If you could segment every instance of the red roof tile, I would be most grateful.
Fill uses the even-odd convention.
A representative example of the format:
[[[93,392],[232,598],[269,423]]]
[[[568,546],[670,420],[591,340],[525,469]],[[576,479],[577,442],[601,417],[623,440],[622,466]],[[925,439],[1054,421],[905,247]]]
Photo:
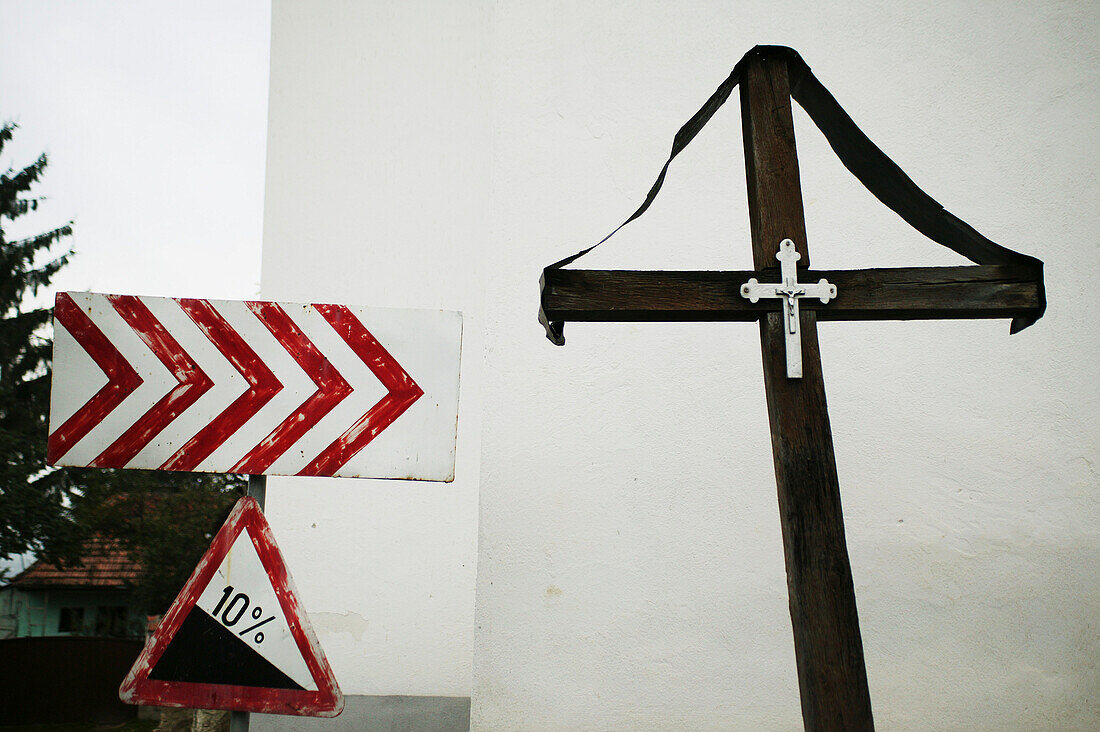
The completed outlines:
[[[11,581],[10,585],[24,589],[41,588],[69,588],[78,589],[101,588],[127,588],[137,579],[140,568],[117,543],[95,536],[85,545],[82,565],[62,568],[43,561],[37,561]]]

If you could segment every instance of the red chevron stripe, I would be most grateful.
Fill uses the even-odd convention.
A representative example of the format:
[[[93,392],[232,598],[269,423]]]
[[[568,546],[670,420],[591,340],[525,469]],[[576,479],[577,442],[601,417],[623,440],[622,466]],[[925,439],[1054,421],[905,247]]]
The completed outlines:
[[[423,391],[381,344],[345,306],[317,304],[315,308],[374,374],[388,391],[372,408],[297,474],[303,476],[332,475],[360,451],[423,395]]]
[[[89,467],[122,468],[162,430],[210,389],[213,382],[137,296],[107,295],[115,309],[176,379],[178,383],[94,460],[90,463]]]
[[[318,389],[231,469],[226,472],[259,474],[265,472],[270,465],[349,394],[354,390],[336,369],[294,323],[277,303],[251,301],[245,303],[316,385]]]
[[[100,422],[130,394],[142,384],[143,380],[104,334],[67,293],[57,293],[55,300],[54,319],[64,327],[91,357],[108,378],[108,382],[47,438],[47,462],[53,464],[59,460],[96,425]]]
[[[281,390],[284,386],[242,337],[206,299],[179,299],[180,307],[196,324],[221,353],[245,379],[249,388],[216,417],[206,425],[159,468],[166,470],[191,471],[221,445]]]

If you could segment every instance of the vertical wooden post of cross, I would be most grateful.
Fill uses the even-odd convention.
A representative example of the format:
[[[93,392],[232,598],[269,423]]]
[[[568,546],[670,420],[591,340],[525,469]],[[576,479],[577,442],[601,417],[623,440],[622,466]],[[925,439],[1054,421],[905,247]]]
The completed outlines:
[[[807,730],[855,730],[874,729],[850,565],[846,547],[837,471],[823,383],[815,311],[803,308],[800,313],[804,373],[801,379],[787,378],[783,313],[770,311],[760,322],[764,376],[778,494],[802,711]],[[784,59],[761,54],[749,58],[740,89],[753,257],[756,269],[774,268],[780,241],[791,238],[800,254],[799,268],[810,266],[795,143],[787,64]]]

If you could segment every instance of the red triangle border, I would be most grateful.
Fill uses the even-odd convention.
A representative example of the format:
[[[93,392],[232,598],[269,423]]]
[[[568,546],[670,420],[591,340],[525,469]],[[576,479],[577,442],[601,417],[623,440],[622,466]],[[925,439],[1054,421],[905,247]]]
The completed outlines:
[[[310,624],[269,526],[256,500],[249,496],[239,500],[154,633],[149,639],[119,689],[119,697],[124,703],[172,707],[215,709],[306,716],[332,717],[340,714],[344,706],[343,696]],[[244,686],[150,680],[148,676],[240,534],[246,528],[271,582],[298,648],[317,687],[316,691],[277,689]]]

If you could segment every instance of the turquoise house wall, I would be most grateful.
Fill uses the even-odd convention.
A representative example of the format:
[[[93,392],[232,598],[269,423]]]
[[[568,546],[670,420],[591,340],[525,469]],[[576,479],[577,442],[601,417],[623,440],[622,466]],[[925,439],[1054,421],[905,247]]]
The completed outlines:
[[[126,637],[141,637],[144,626],[144,615],[131,605],[132,601],[129,592],[74,590],[22,590],[15,588],[6,588],[0,595],[0,637],[31,637],[69,635],[97,635],[97,614],[100,608],[125,607],[125,613],[121,623]],[[83,609],[83,622],[77,631],[61,631],[60,626],[63,608]]]

